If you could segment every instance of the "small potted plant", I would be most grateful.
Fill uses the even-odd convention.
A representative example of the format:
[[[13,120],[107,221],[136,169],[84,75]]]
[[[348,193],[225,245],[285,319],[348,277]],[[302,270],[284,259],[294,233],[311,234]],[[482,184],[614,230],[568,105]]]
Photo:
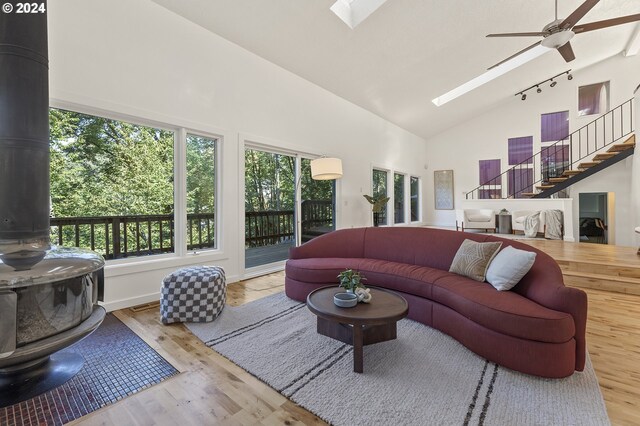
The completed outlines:
[[[373,217],[374,221],[374,226],[378,227],[379,223],[379,216],[383,209],[385,205],[386,205],[390,198],[381,194],[376,196],[364,195],[363,196],[372,206]]]
[[[337,277],[339,280],[339,287],[344,288],[347,292],[354,293],[356,289],[360,287],[364,287],[362,281],[367,279],[358,271],[354,271],[353,269],[347,269],[341,272]]]

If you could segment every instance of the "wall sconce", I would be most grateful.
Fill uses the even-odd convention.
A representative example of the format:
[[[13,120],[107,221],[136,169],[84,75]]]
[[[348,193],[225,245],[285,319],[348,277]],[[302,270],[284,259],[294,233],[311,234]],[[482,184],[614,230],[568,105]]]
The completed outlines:
[[[312,179],[317,180],[332,180],[341,178],[343,175],[342,163],[340,159],[334,158],[323,157],[321,158],[315,159],[310,162]]]
[[[565,74],[567,75],[567,80],[572,80],[573,76],[570,73],[571,69],[566,71],[561,73],[547,79],[541,82],[535,84],[515,94],[515,96],[520,96],[522,101],[526,100],[527,96],[526,92],[534,88],[536,89],[536,93],[541,93],[542,91],[540,86],[550,81],[550,87],[555,87],[557,84],[556,78]]]

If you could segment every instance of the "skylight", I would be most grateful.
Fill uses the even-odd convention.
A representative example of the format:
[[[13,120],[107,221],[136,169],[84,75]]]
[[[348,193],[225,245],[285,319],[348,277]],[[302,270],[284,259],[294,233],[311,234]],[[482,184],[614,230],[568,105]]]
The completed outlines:
[[[330,10],[335,14],[352,29],[354,28],[363,21],[383,4],[387,0],[338,0],[331,6]]]
[[[552,49],[539,45],[493,68],[465,83],[434,99],[431,101],[437,106],[441,106],[450,101],[469,92],[518,67],[538,57]]]

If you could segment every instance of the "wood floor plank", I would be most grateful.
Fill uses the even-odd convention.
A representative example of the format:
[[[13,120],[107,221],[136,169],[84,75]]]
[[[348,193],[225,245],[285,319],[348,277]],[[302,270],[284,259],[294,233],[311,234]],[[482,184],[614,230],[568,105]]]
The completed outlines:
[[[207,347],[181,324],[167,326],[160,323],[158,310],[136,312],[126,309],[115,313],[121,320],[177,368],[181,373],[157,385],[77,420],[72,424],[85,425],[102,425],[109,424],[128,425],[197,424],[254,425],[298,424],[315,425],[325,424],[321,419],[292,402],[259,380]],[[587,340],[590,356],[598,377],[612,425],[640,425],[640,306],[640,296],[585,288],[589,298]],[[543,241],[539,247],[553,256],[568,260],[585,258],[617,264],[627,265],[637,259],[629,255],[629,248],[595,248],[585,244]],[[283,290],[285,273],[282,272],[228,285],[228,304],[237,306]]]

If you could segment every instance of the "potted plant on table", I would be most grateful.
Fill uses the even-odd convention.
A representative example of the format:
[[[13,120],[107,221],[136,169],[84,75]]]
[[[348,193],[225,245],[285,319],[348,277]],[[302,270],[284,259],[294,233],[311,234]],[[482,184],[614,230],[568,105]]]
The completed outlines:
[[[384,195],[380,194],[381,195],[373,196],[367,195],[363,195],[366,200],[372,205],[372,209],[374,222],[374,226],[378,227],[379,223],[379,218],[380,214],[390,198]]]
[[[346,292],[356,294],[358,300],[366,303],[370,302],[371,298],[370,290],[365,287],[361,282],[367,279],[358,271],[354,271],[353,269],[347,269],[339,274],[337,278],[339,279],[339,287],[345,288]]]

